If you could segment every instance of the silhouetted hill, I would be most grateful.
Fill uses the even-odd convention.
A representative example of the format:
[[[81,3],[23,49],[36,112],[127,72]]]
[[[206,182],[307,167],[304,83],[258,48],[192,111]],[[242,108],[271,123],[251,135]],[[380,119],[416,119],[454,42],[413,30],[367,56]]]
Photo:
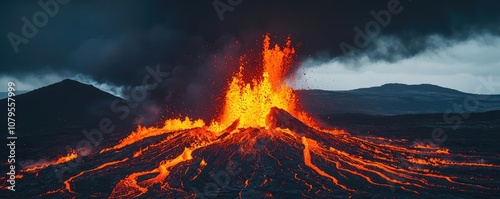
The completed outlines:
[[[132,113],[123,120],[119,118],[123,113],[113,113],[111,106],[113,102],[119,101],[119,106],[124,106],[127,101],[102,91],[92,86],[71,80],[63,80],[63,81],[16,96],[16,134],[25,147],[19,150],[27,158],[50,156],[49,152],[55,150],[63,150],[67,146],[74,148],[79,141],[88,140],[82,130],[90,131],[99,128],[100,119],[109,118],[115,127],[113,133],[104,135],[104,139],[116,140],[124,136],[115,132],[127,134],[136,127],[135,120],[136,115]],[[302,96],[307,111],[322,116],[348,113],[353,114],[388,115],[438,113],[442,113],[448,110],[456,111],[454,104],[463,105],[465,100],[471,97],[478,100],[479,104],[475,112],[481,112],[493,110],[500,110],[500,95],[493,95],[489,96],[468,94],[453,90],[431,85],[415,85],[389,84],[378,87],[359,89],[348,91],[332,91],[312,90],[298,91]],[[0,119],[6,120],[6,108],[0,108]],[[0,106],[7,107],[6,98],[0,101]],[[421,117],[406,118],[405,121],[413,121]],[[1,123],[0,127],[6,129],[6,123]],[[366,120],[374,121],[374,117]],[[42,152],[40,148],[47,149]]]
[[[467,94],[456,90],[429,84],[409,85],[397,83],[388,83],[390,84],[385,84],[381,86],[375,87],[363,88],[351,90],[351,91],[356,92],[377,93],[396,93],[394,92],[401,93],[427,93],[432,94],[430,93],[443,94],[449,94],[453,95],[462,94]]]
[[[22,94],[15,96],[15,105],[16,135],[19,141],[25,147],[20,147],[19,153],[23,153],[30,158],[35,157],[43,157],[50,154],[44,153],[40,153],[38,149],[42,149],[46,152],[53,150],[65,150],[64,147],[69,146],[74,149],[77,143],[82,140],[89,139],[81,132],[84,130],[90,131],[99,127],[101,119],[105,118],[109,118],[117,128],[113,132],[129,131],[132,126],[134,117],[130,115],[125,120],[117,119],[121,113],[114,113],[111,108],[111,104],[115,101],[120,101],[119,106],[124,100],[98,89],[93,86],[85,84],[72,80],[66,79],[66,80]],[[1,108],[0,112],[2,120],[7,121],[7,99],[1,99],[0,105],[6,108]],[[5,129],[6,122],[2,122],[0,126]],[[113,134],[107,134],[105,135],[114,138]]]
[[[500,95],[478,95],[465,93],[455,90],[427,84],[417,85],[393,84],[387,84],[382,86],[345,91],[304,90],[298,91],[302,97],[305,109],[318,115],[323,115],[347,113],[355,113],[375,115],[425,114],[428,113],[442,113],[450,110],[454,112],[458,104],[466,112],[482,112],[494,110],[500,110]],[[463,108],[464,103],[468,103],[469,111]]]
[[[80,123],[96,117],[106,116],[104,110],[108,109],[112,101],[120,99],[112,95],[102,91],[90,85],[85,84],[72,80],[66,79],[62,81],[48,86],[37,89],[27,93],[15,96],[17,119],[19,119],[18,125],[24,125],[24,122],[29,122],[30,125],[43,125],[47,124],[54,125],[58,123]],[[0,100],[0,102],[5,103],[6,99]]]

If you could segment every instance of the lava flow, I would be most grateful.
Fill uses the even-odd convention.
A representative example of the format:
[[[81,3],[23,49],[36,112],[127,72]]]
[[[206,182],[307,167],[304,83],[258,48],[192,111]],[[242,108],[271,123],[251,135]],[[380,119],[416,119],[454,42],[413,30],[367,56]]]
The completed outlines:
[[[498,182],[480,173],[500,172],[499,157],[482,154],[473,154],[436,147],[417,145],[405,139],[392,139],[370,136],[355,136],[343,130],[322,128],[302,110],[297,95],[284,81],[291,67],[295,51],[289,38],[283,47],[272,44],[267,34],[263,42],[261,73],[246,82],[244,76],[248,66],[240,62],[239,70],[228,83],[221,114],[212,122],[187,118],[167,119],[162,127],[139,127],[129,135],[114,145],[86,157],[77,171],[73,171],[52,189],[39,195],[80,196],[90,195],[110,198],[157,197],[179,198],[238,197],[244,198],[287,197],[333,198],[368,197],[381,198],[394,196],[407,197],[418,195],[424,197],[448,197],[499,192]],[[28,175],[43,174],[49,176],[44,167],[26,169],[23,174]]]

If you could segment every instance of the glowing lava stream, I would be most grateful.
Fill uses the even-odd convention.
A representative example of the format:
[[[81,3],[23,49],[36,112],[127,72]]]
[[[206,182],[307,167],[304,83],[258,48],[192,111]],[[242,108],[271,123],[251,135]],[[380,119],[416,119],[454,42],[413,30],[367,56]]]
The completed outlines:
[[[69,162],[77,158],[78,156],[79,155],[75,152],[72,152],[55,160],[47,162],[43,162],[39,164],[35,164],[23,170],[20,171],[24,172],[31,172],[43,169],[53,165],[63,164],[64,163]]]
[[[317,144],[313,141],[307,140],[307,138],[306,137],[302,137],[302,142],[304,146],[304,151],[303,149],[304,157],[304,163],[309,167],[315,171],[320,175],[326,177],[330,179],[337,185],[346,190],[354,191],[352,189],[348,189],[345,185],[339,184],[338,180],[334,177],[328,174],[324,171],[322,170],[312,163],[311,158],[310,150],[309,147],[310,143],[314,145],[316,145]]]
[[[82,171],[64,181],[63,193],[76,194],[78,186],[70,185],[82,176],[105,169],[127,172],[115,185],[109,198],[130,198],[151,194],[153,186],[169,193],[176,193],[184,197],[192,196],[191,190],[184,185],[183,176],[192,181],[209,172],[207,168],[222,167],[220,161],[232,162],[232,158],[250,153],[267,159],[266,164],[275,164],[274,169],[282,173],[291,172],[290,178],[302,182],[307,191],[301,194],[309,196],[319,194],[326,197],[339,193],[366,193],[365,188],[376,186],[398,188],[408,193],[419,194],[431,189],[464,190],[474,193],[500,189],[475,184],[470,175],[466,174],[441,172],[442,168],[469,169],[498,169],[500,166],[492,163],[474,163],[479,158],[493,158],[484,156],[469,156],[461,154],[455,154],[444,148],[416,145],[404,139],[390,139],[372,136],[356,137],[342,130],[320,128],[307,114],[302,111],[297,97],[293,90],[284,83],[285,75],[289,72],[295,51],[289,39],[283,48],[277,45],[271,46],[269,35],[265,35],[263,44],[262,61],[262,74],[255,74],[254,79],[249,82],[244,82],[245,64],[240,62],[239,70],[228,83],[221,115],[214,121],[208,124],[201,120],[175,118],[166,120],[163,127],[139,127],[115,145],[102,150],[92,157],[107,156],[125,151],[132,151],[132,155],[102,164],[92,169]],[[277,181],[264,173],[262,182],[253,182],[257,175],[256,170],[247,175],[242,174],[240,190],[246,189],[256,184],[261,188]],[[159,142],[136,148],[145,138],[162,138]],[[143,169],[128,168],[148,161]],[[61,191],[50,191],[46,194],[57,194]],[[213,153],[224,157],[210,157]],[[273,141],[262,145],[262,140]]]

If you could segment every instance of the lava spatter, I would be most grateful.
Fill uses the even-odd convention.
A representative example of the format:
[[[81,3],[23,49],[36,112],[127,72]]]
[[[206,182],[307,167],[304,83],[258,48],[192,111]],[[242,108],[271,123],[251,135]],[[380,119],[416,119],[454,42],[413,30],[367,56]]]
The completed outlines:
[[[227,84],[221,114],[213,121],[207,122],[186,117],[169,119],[160,127],[139,127],[119,142],[90,156],[81,168],[52,189],[40,194],[65,197],[80,196],[85,192],[94,191],[109,198],[156,197],[188,198],[197,197],[227,197],[254,198],[298,196],[312,198],[389,197],[395,192],[408,196],[430,197],[492,193],[500,191],[494,179],[474,175],[477,171],[498,173],[500,168],[498,156],[464,154],[444,148],[416,145],[405,139],[390,139],[372,136],[355,136],[346,131],[321,127],[302,109],[297,95],[284,81],[293,61],[295,51],[289,38],[283,47],[272,45],[269,35],[264,35],[261,74],[257,74],[249,81],[245,81],[243,75],[248,66],[241,62],[238,70]],[[47,166],[24,170],[24,174],[28,176],[60,162],[56,161]],[[97,190],[89,190],[87,184],[96,181],[108,187]],[[72,161],[71,156],[63,160]]]

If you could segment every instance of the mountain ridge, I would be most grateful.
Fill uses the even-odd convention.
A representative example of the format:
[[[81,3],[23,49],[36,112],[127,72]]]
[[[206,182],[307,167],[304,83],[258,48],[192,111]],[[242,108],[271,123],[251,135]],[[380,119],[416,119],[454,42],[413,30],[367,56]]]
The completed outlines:
[[[464,102],[471,98],[478,101],[477,108],[469,112],[483,112],[496,110],[500,110],[500,95],[480,95],[467,93],[452,89],[430,84],[422,84],[410,85],[398,83],[390,83],[379,86],[340,91],[334,91],[314,89],[308,90],[297,90],[297,93],[301,96],[304,109],[308,112],[317,115],[343,114],[347,113],[377,115],[394,115],[419,114],[442,113],[454,108],[454,105],[464,106]],[[83,104],[85,100],[91,100],[92,97],[99,98],[120,99],[120,98],[99,89],[91,85],[85,84],[75,80],[66,79],[59,82],[39,88],[29,92],[18,95],[16,97],[32,96],[42,101],[50,101],[52,96],[57,94],[57,98],[65,98],[69,97],[73,100],[79,101]],[[93,94],[84,94],[79,97],[75,95],[61,95],[56,93],[73,93],[78,90],[78,93],[95,93]],[[92,90],[101,92],[90,92]]]
[[[426,84],[415,85],[397,84],[386,84],[381,86],[342,91],[310,90],[298,90],[299,95],[301,96],[304,108],[308,112],[319,115],[354,113],[373,115],[394,115],[417,114],[442,113],[451,111],[455,111],[459,107],[469,107],[470,110],[464,110],[467,112],[483,112],[495,110],[500,110],[500,95],[482,95],[466,93],[459,91],[434,85]]]
[[[461,94],[472,94],[470,93],[462,92],[457,90],[440,86],[431,84],[411,84],[391,83],[387,83],[389,84],[384,84],[380,86],[377,86],[365,88],[361,88],[350,90],[348,91],[354,91],[358,92],[362,91],[367,92],[374,92],[378,91],[393,92],[397,91],[399,92],[404,91],[408,92],[409,91],[430,92],[446,93]]]
[[[52,155],[46,151],[57,150],[64,150],[65,145],[60,144],[56,145],[52,143],[60,143],[62,139],[69,146],[76,147],[75,143],[87,139],[84,131],[88,132],[99,128],[102,119],[108,118],[112,121],[116,128],[113,132],[127,132],[135,127],[134,119],[135,115],[131,112],[128,117],[124,119],[120,119],[121,112],[117,113],[112,109],[112,104],[117,101],[119,106],[125,104],[125,100],[103,91],[91,85],[81,83],[75,80],[65,79],[65,80],[22,94],[14,96],[15,104],[16,136],[28,146],[42,146],[48,149],[44,152],[37,151],[36,149],[28,149],[18,153],[27,157],[44,157]],[[7,109],[0,109],[1,118],[7,121]],[[0,105],[7,107],[7,99],[1,99]],[[114,134],[113,139],[118,139],[120,134]],[[6,123],[1,123],[0,127],[6,126]]]
[[[314,89],[298,89],[297,91],[307,91],[330,92],[365,92],[374,93],[377,91],[385,90],[388,91],[396,91],[396,89],[401,90],[420,91],[418,90],[424,91],[425,88],[429,92],[433,92],[442,91],[445,93],[455,93],[468,94],[472,94],[474,93],[469,93],[450,88],[432,84],[414,84],[392,83],[387,83],[382,85],[378,86],[365,87],[347,90],[336,90]],[[492,94],[495,95],[500,95],[500,94]],[[476,94],[479,95],[483,95],[481,94]]]

